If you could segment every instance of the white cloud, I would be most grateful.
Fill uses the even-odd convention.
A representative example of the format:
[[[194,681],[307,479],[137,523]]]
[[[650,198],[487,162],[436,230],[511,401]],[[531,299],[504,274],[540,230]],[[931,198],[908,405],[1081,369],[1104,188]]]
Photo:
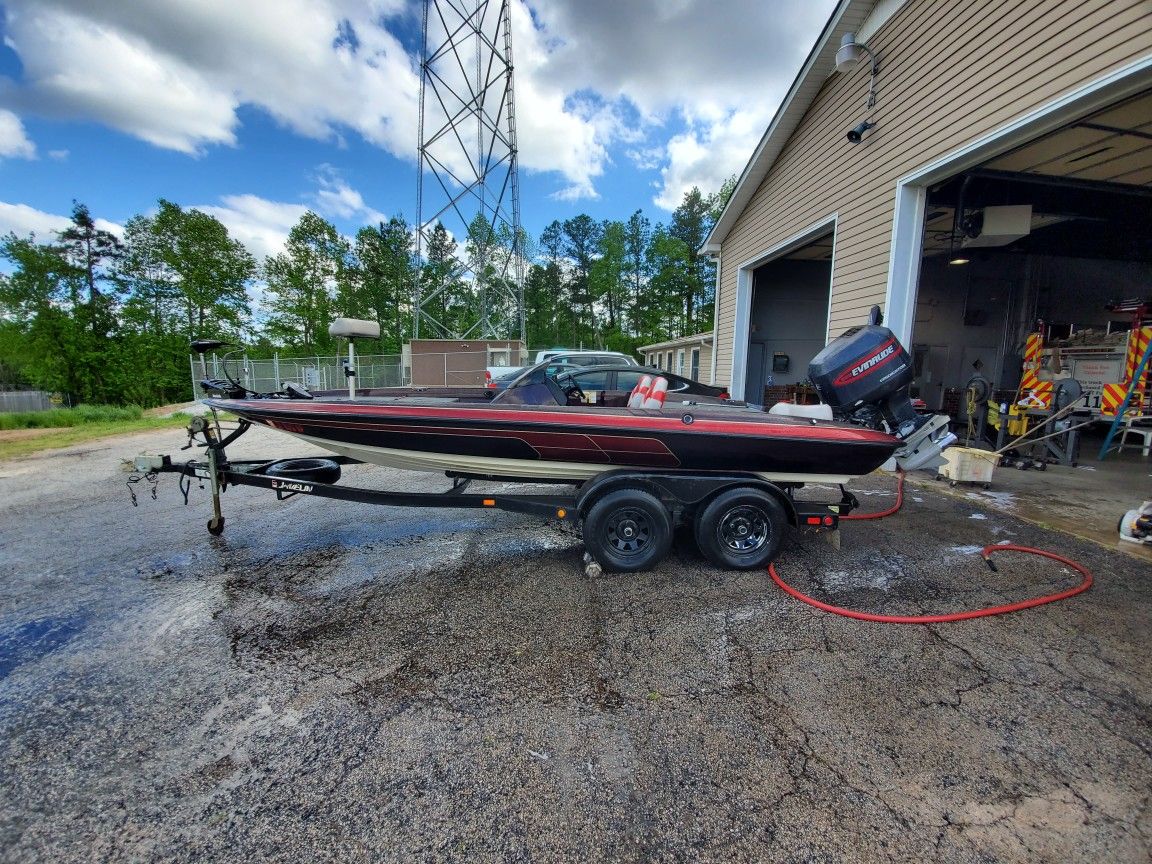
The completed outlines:
[[[221,205],[191,205],[191,209],[195,209],[213,216],[223,223],[233,238],[239,240],[260,262],[267,256],[282,253],[290,230],[308,210],[306,205],[272,201],[249,194],[223,196]]]
[[[342,145],[350,132],[404,160],[416,154],[419,61],[389,29],[413,33],[420,25],[416,0],[151,0],[145,4],[113,0],[5,0],[6,44],[19,55],[23,69],[20,82],[0,80],[0,96],[16,110],[103,123],[161,147],[196,155],[238,142],[241,106],[259,108],[293,133]],[[692,184],[710,192],[744,164],[835,2],[660,0],[517,0],[512,7],[519,162],[524,170],[559,174],[555,199],[598,198],[597,185],[616,152],[642,170],[662,169],[655,203],[672,207]],[[374,213],[338,184],[318,191],[315,203],[336,213]],[[448,155],[453,170],[466,169],[468,159]]]
[[[664,209],[673,210],[681,203],[684,193],[696,186],[706,194],[718,191],[725,180],[742,169],[771,119],[771,112],[765,110],[760,112],[747,111],[733,112],[726,117],[710,123],[693,125],[689,130],[670,139],[667,145],[667,163],[661,171],[661,180],[655,203]]]
[[[0,235],[13,232],[19,237],[25,237],[30,234],[35,234],[38,241],[45,242],[54,240],[56,232],[66,229],[71,223],[70,215],[51,214],[23,204],[12,204],[0,201]],[[107,231],[119,237],[123,235],[123,226],[98,217],[94,222],[98,229]]]
[[[388,221],[388,217],[383,213],[368,206],[359,191],[352,189],[332,165],[322,165],[317,178],[319,188],[314,198],[320,215],[337,217],[350,220],[355,219],[370,225]]]
[[[36,149],[34,144],[27,136],[21,120],[12,112],[0,109],[0,158],[15,158],[32,159],[36,158]]]
[[[20,55],[27,85],[9,96],[43,113],[70,118],[93,119],[162,147],[189,153],[202,153],[207,146],[236,143],[237,110],[243,103],[260,107],[292,131],[314,138],[334,140],[342,126],[354,129],[370,141],[395,153],[414,153],[418,83],[415,67],[399,42],[378,23],[380,16],[396,12],[398,3],[349,2],[345,0],[206,0],[196,3],[168,0],[129,5],[115,0],[7,0],[7,44]],[[342,21],[346,40],[338,40]]]
[[[834,5],[834,0],[798,4],[775,0],[747,3],[706,0],[533,0],[542,33],[552,36],[549,58],[536,73],[565,92],[592,90],[617,108],[618,127],[600,130],[604,140],[636,140],[643,131],[643,145],[632,148],[627,154],[641,169],[663,164],[655,204],[670,210],[679,204],[683,192],[697,184],[704,192],[716,191],[724,179],[742,169]],[[672,120],[687,128],[668,139],[664,130]],[[627,122],[627,109],[635,109],[636,119]]]

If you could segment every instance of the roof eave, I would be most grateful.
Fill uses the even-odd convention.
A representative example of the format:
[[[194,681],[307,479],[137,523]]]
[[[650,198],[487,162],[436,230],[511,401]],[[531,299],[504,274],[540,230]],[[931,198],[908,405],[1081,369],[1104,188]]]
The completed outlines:
[[[699,251],[703,254],[719,254],[724,240],[766,176],[789,138],[807,112],[828,75],[835,69],[835,55],[842,33],[857,30],[875,4],[875,0],[841,0],[826,24],[742,173],[726,205]]]

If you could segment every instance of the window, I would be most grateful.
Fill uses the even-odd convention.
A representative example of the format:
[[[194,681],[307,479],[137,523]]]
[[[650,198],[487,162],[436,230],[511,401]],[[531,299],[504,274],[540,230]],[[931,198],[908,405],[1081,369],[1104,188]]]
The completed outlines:
[[[683,375],[685,371],[684,365],[685,357],[685,352],[683,348],[676,351],[676,367],[673,371],[677,374]]]
[[[645,373],[638,371],[634,372],[628,371],[619,371],[617,375],[616,390],[627,391],[633,390]]]
[[[692,379],[698,381],[700,372],[700,348],[694,348],[691,352],[691,368],[689,376]]]
[[[608,389],[608,377],[610,372],[606,370],[593,370],[589,371],[578,371],[573,373],[573,378],[583,391],[603,391]]]

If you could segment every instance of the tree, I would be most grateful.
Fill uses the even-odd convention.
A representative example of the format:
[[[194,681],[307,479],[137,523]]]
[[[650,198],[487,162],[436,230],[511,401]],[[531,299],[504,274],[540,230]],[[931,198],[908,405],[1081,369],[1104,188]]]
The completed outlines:
[[[410,228],[402,216],[394,216],[386,223],[360,229],[355,237],[354,260],[354,275],[351,294],[342,302],[341,312],[352,317],[372,318],[379,323],[381,334],[381,351],[398,354],[409,331],[411,318],[411,294],[414,276],[413,241]]]
[[[184,210],[176,204],[160,198],[156,217],[136,216],[126,224],[124,251],[116,274],[132,294],[125,307],[126,318],[152,332],[177,334],[185,341],[207,337],[238,338],[250,314],[246,291],[257,273],[256,261],[240,242],[230,237],[226,228],[217,218],[196,209]]]
[[[709,221],[711,226],[715,225],[735,190],[738,180],[738,175],[732,174],[724,181],[719,190],[707,197],[708,213]]]
[[[63,253],[82,280],[76,285],[86,290],[86,297],[77,290],[72,298],[74,305],[86,303],[92,306],[98,305],[104,293],[98,285],[106,280],[105,266],[114,264],[122,252],[120,241],[110,232],[97,228],[87,206],[74,200],[72,212],[72,224],[65,230],[58,232],[58,242]]]
[[[216,218],[197,210],[186,210],[161,198],[156,216],[134,216],[125,225],[123,253],[116,268],[116,278],[129,293],[121,314],[130,336],[122,340],[121,351],[133,366],[150,370],[148,376],[130,376],[122,387],[140,404],[166,403],[176,398],[187,389],[187,368],[184,361],[188,343],[195,338],[216,338],[239,342],[250,313],[246,292],[256,273],[256,261],[240,242],[231,238],[225,226]]]
[[[683,311],[680,328],[684,331],[673,335],[689,335],[699,330],[707,319],[710,323],[713,266],[709,260],[698,253],[711,229],[712,223],[710,216],[711,204],[695,186],[685,194],[680,206],[674,211],[669,234],[683,243],[687,256],[681,290],[681,299]]]
[[[686,335],[686,324],[684,319],[685,297],[689,296],[692,289],[691,282],[690,251],[684,241],[674,236],[662,226],[658,226],[652,236],[648,252],[648,261],[651,274],[649,284],[648,303],[642,311],[640,335],[643,341],[656,341]]]
[[[585,335],[591,345],[599,344],[598,330],[593,298],[589,284],[589,276],[593,260],[596,253],[602,232],[601,226],[584,213],[562,223],[564,243],[563,251],[572,266],[569,294],[574,311],[578,308],[582,310],[582,318],[574,329],[574,336],[580,340],[578,344],[583,344]]]
[[[420,265],[419,279],[420,295],[424,301],[423,312],[431,317],[444,333],[464,333],[476,321],[471,315],[467,286],[461,278],[461,265],[456,256],[458,245],[441,222],[437,223],[431,232],[424,253],[425,259]],[[430,334],[422,330],[423,338],[429,338]]]
[[[264,273],[268,289],[268,318],[265,328],[270,337],[311,352],[327,351],[334,345],[327,328],[334,317],[335,299],[339,291],[344,291],[351,270],[350,245],[327,220],[308,210],[290,231],[284,252],[266,259]]]
[[[601,227],[597,258],[592,262],[589,272],[589,291],[594,301],[604,309],[607,315],[606,324],[607,330],[617,333],[621,332],[623,301],[623,278],[626,254],[626,229],[624,223],[617,221],[605,221]]]
[[[630,334],[636,337],[641,331],[641,320],[644,302],[644,289],[649,277],[647,252],[651,237],[651,222],[637,209],[625,224],[624,268],[622,276],[626,281],[629,289],[627,323]]]

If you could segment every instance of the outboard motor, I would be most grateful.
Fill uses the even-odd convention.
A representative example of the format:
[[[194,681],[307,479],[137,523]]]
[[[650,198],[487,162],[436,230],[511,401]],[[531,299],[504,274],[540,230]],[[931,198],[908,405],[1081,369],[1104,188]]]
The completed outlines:
[[[903,440],[904,444],[893,456],[904,470],[937,466],[943,463],[940,452],[957,438],[946,430],[949,419],[946,415],[917,415],[910,398],[909,387],[915,376],[911,357],[892,331],[882,325],[878,307],[873,307],[868,325],[853,327],[831,342],[809,364],[809,378],[822,398],[840,418],[869,428],[883,430]]]

